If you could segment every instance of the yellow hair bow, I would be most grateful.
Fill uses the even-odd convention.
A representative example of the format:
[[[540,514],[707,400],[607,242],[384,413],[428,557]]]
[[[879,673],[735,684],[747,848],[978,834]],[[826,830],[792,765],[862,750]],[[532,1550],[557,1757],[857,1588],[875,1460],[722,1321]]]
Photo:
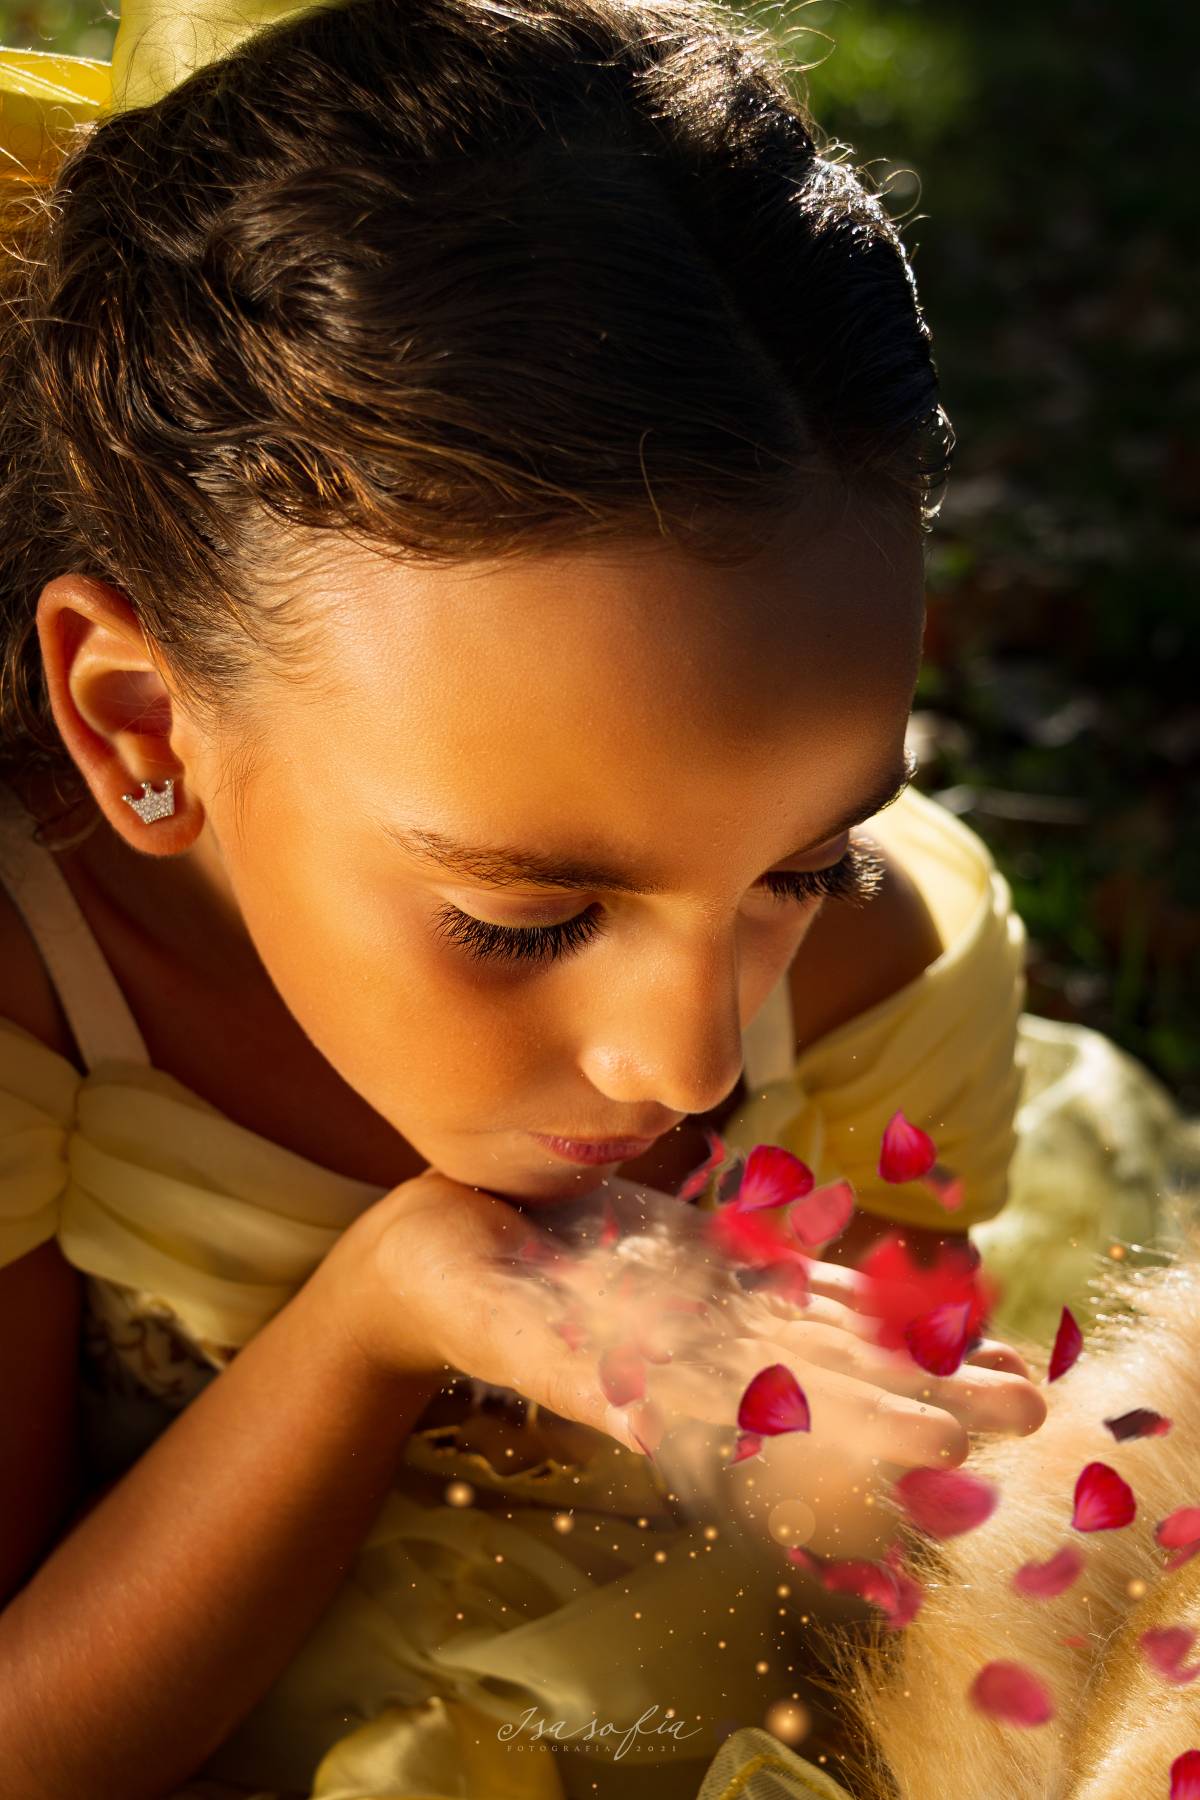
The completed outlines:
[[[0,176],[39,181],[48,180],[64,152],[60,134],[71,124],[98,119],[107,113],[153,102],[202,66],[226,54],[251,33],[281,19],[308,11],[327,0],[187,0],[187,5],[163,0],[124,0],[111,62],[46,52],[0,47]]]

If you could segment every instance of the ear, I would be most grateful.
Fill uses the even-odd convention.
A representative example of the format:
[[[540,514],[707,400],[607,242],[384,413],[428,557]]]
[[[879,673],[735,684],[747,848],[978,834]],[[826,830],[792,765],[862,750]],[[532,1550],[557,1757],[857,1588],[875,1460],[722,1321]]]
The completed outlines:
[[[129,602],[117,588],[91,577],[73,573],[56,577],[43,588],[37,605],[36,622],[50,704],[61,737],[108,822],[133,848],[148,854],[175,854],[191,846],[204,824],[203,807],[184,785],[185,765],[193,739],[190,726],[173,699],[165,666],[154,653]],[[122,796],[129,792],[140,796],[143,780],[160,787],[168,776],[174,778],[175,813],[148,830]]]

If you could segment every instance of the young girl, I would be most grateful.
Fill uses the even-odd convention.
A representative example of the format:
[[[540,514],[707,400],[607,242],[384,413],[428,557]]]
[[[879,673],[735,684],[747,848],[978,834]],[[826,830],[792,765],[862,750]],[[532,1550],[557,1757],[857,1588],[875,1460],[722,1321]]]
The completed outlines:
[[[904,737],[921,640],[923,543],[950,446],[908,261],[884,210],[849,168],[822,156],[762,37],[701,0],[354,1],[295,12],[124,12],[112,67],[5,52],[2,579],[5,630],[0,1061],[0,1361],[6,1401],[0,1750],[20,1796],[621,1797],[694,1800],[720,1744],[808,1692],[814,1727],[787,1774],[797,1793],[830,1794],[823,1716],[804,1669],[813,1594],[779,1558],[789,1534],[830,1555],[878,1548],[877,1499],[901,1470],[964,1460],[974,1432],[1027,1435],[1046,1412],[1021,1355],[991,1338],[945,1378],[877,1350],[849,1262],[896,1224],[922,1256],[1003,1208],[1017,1099],[1022,937],[1005,885],[974,835],[910,789]],[[856,1189],[857,1219],[816,1265],[802,1312],[743,1289],[671,1190],[704,1159],[714,1127],[736,1148],[775,1142]],[[585,1248],[562,1274],[595,1322],[630,1293],[682,1319],[640,1405],[620,1406],[537,1264]],[[781,1360],[803,1377],[814,1429],[735,1470],[716,1461],[754,1371]],[[879,1175],[879,1135],[896,1109],[936,1136],[956,1197]],[[681,1494],[691,1476],[707,1498],[728,1477],[716,1523]]]

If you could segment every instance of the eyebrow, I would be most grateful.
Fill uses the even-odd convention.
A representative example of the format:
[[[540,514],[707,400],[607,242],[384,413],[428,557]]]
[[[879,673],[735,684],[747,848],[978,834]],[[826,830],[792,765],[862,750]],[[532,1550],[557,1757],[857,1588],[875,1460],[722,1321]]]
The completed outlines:
[[[470,881],[500,888],[519,885],[562,889],[599,889],[641,896],[668,892],[664,884],[644,882],[618,866],[577,856],[550,855],[506,845],[475,846],[466,844],[433,829],[384,822],[384,835],[405,853]],[[871,817],[901,797],[916,775],[916,757],[907,752],[900,768],[892,770],[875,789],[809,845],[786,854],[803,855]]]

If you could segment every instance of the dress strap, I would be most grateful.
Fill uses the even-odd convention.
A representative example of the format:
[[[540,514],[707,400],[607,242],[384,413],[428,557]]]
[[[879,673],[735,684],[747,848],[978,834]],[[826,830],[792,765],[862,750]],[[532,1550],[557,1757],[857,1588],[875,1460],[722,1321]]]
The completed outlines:
[[[747,1094],[753,1097],[755,1090],[767,1084],[786,1079],[792,1072],[796,1061],[795,1032],[790,993],[790,969],[785,969],[777,984],[770,992],[752,1021],[742,1032],[743,1058],[743,1079]]]
[[[44,961],[88,1070],[108,1059],[151,1064],[145,1041],[108,963],[51,851],[33,839],[36,823],[12,788],[0,779],[0,881],[21,912]]]

